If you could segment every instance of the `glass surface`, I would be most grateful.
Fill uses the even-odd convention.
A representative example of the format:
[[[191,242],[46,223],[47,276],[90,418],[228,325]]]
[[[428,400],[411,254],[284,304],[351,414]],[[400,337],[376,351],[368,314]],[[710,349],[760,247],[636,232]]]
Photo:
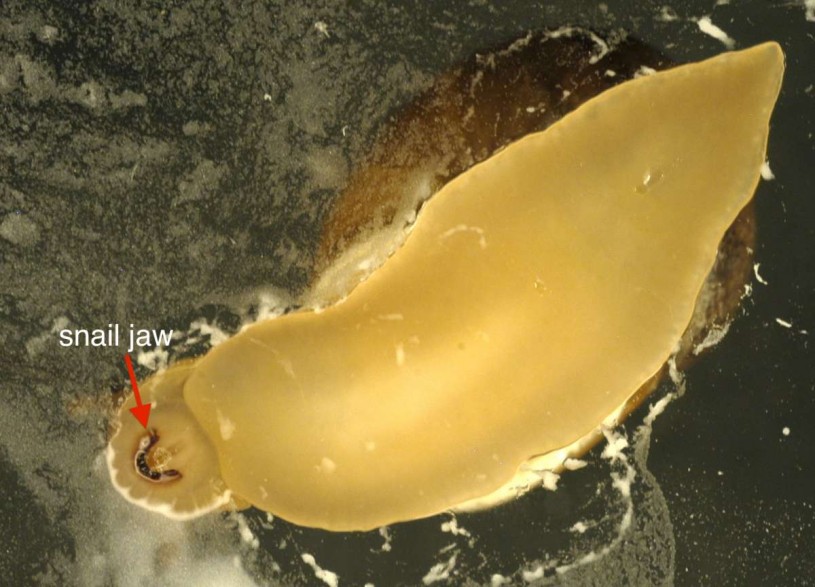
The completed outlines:
[[[0,582],[15,585],[366,585],[564,584],[804,585],[815,575],[815,426],[815,378],[812,367],[815,279],[815,139],[815,6],[810,2],[719,1],[629,2],[314,2],[154,3],[90,2],[70,7],[62,2],[16,0],[0,6],[0,468]],[[177,523],[129,504],[111,487],[104,456],[112,407],[128,389],[122,347],[62,348],[56,335],[61,328],[104,328],[110,323],[176,330],[172,358],[201,354],[220,333],[235,333],[244,319],[293,307],[315,277],[315,251],[328,210],[390,116],[460,61],[538,30],[569,25],[626,32],[679,64],[769,40],[779,41],[788,57],[785,80],[772,122],[768,158],[774,179],[761,182],[756,197],[757,241],[750,290],[723,340],[685,372],[684,391],[649,425],[642,426],[651,404],[676,390],[670,378],[610,438],[626,441],[625,458],[611,459],[603,441],[584,458],[590,466],[561,475],[556,492],[540,488],[500,508],[474,514],[447,514],[366,533],[334,533],[298,527],[253,509]],[[138,376],[145,377],[162,353],[142,353]],[[631,479],[629,496],[620,490],[620,480]]]

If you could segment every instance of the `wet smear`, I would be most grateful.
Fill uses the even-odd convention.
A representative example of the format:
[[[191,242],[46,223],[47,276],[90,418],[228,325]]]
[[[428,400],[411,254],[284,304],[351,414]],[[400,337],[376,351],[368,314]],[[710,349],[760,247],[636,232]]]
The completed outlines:
[[[10,577],[22,584],[323,585],[301,556],[310,553],[321,568],[338,574],[340,584],[419,584],[432,568],[456,558],[449,582],[495,583],[505,576],[517,583],[553,558],[566,565],[613,541],[625,511],[598,449],[586,468],[563,476],[556,493],[537,491],[492,512],[456,518],[478,541],[441,530],[449,516],[389,528],[391,550],[383,552],[380,532],[340,536],[296,527],[251,509],[243,516],[260,545],[247,544],[231,514],[183,524],[169,523],[126,503],[111,489],[102,458],[113,387],[121,391],[125,377],[118,352],[60,352],[51,329],[63,317],[81,326],[134,321],[182,329],[199,319],[186,348],[169,359],[203,353],[215,328],[234,334],[244,317],[261,317],[271,308],[254,295],[270,284],[286,289],[290,301],[312,281],[320,231],[330,204],[393,115],[465,57],[559,23],[589,24],[600,30],[630,30],[684,62],[720,52],[722,43],[700,32],[694,20],[707,14],[741,45],[777,37],[797,56],[808,50],[804,6],[745,2],[734,9],[700,1],[666,4],[658,2],[471,3],[455,13],[422,3],[387,10],[320,3],[298,8],[247,2],[217,10],[200,1],[180,9],[132,10],[100,1],[94,11],[11,0],[1,8],[0,97],[2,104],[0,222],[10,214],[25,214],[40,230],[32,247],[0,237],[0,398],[3,494],[2,525],[13,533]],[[814,529],[810,478],[797,464],[812,453],[806,423],[813,404],[794,362],[807,362],[800,338],[791,346],[773,346],[777,316],[808,326],[775,302],[805,303],[809,277],[784,270],[807,262],[812,247],[795,218],[811,218],[793,148],[773,160],[775,196],[760,203],[762,274],[774,276],[768,289],[758,286],[718,352],[731,362],[713,368],[734,377],[715,380],[701,363],[691,375],[691,401],[674,402],[659,421],[656,469],[671,507],[670,516],[656,492],[639,500],[640,484],[653,487],[639,467],[633,486],[634,516],[627,538],[608,555],[558,577],[545,570],[545,583],[589,582],[615,585],[622,573],[659,578],[673,574],[676,583],[742,584],[760,576],[783,585],[815,573],[807,539]],[[775,150],[793,137],[803,155],[811,148],[811,124],[785,101]],[[799,80],[789,95],[811,96],[811,80]],[[705,430],[729,430],[733,423],[732,447]],[[241,308],[227,312],[205,304],[237,300]],[[185,179],[195,190],[173,207]],[[732,410],[750,400],[756,417]],[[707,483],[705,464],[714,465],[715,484]],[[632,426],[645,418],[645,408],[632,416]],[[671,561],[672,530],[676,535],[676,560]],[[779,483],[788,500],[768,490]],[[595,542],[579,542],[596,528]],[[41,553],[49,565],[41,575]]]
[[[0,499],[0,521],[2,521],[3,547],[0,551],[0,573],[6,583],[13,585],[24,585],[33,580],[40,584],[67,584],[66,565],[74,556],[74,546],[72,538],[65,528],[52,526],[48,514],[38,503],[35,493],[28,488],[8,459],[4,451],[0,451],[0,481],[3,487],[3,495]],[[35,472],[38,482],[49,483],[51,472],[46,466]],[[19,504],[27,504],[22,513]]]
[[[25,215],[18,213],[7,215],[0,223],[0,236],[13,244],[24,247],[30,247],[36,244],[40,239],[40,230],[37,224]]]

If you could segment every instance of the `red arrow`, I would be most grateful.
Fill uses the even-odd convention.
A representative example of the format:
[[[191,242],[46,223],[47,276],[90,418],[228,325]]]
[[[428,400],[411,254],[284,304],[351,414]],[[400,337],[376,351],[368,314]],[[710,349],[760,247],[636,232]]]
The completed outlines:
[[[129,354],[125,354],[124,358],[129,375],[137,406],[130,409],[131,412],[137,420],[141,423],[144,428],[147,428],[151,408],[151,404],[142,404],[137,381]]]

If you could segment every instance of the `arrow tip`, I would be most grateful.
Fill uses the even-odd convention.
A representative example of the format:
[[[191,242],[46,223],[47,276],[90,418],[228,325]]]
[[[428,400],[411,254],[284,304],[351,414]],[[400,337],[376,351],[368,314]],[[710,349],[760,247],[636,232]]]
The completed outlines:
[[[139,405],[130,409],[130,411],[133,415],[141,424],[145,429],[147,428],[151,407],[150,403],[147,404]]]

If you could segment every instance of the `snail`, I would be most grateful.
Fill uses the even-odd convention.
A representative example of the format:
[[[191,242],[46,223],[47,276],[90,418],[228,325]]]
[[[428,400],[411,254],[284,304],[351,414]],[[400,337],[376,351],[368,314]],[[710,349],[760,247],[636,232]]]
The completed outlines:
[[[610,414],[621,418],[648,390],[690,326],[723,237],[753,196],[765,158],[770,117],[783,77],[783,53],[776,43],[769,43],[638,77],[601,92],[556,121],[543,121],[544,129],[518,137],[492,155],[489,145],[459,149],[425,173],[410,164],[386,169],[374,164],[349,182],[349,195],[329,223],[325,258],[331,258],[315,291],[336,291],[333,303],[317,310],[305,308],[249,327],[196,360],[179,362],[143,382],[142,398],[153,405],[150,433],[129,415],[132,399],[121,406],[117,430],[107,448],[112,483],[128,500],[176,519],[187,519],[227,507],[251,505],[298,524],[338,531],[360,530],[425,517],[467,504],[492,505],[508,498],[507,490],[533,456],[556,455],[558,463],[587,449]],[[350,221],[366,198],[353,195],[363,181],[403,187],[417,216],[406,231],[394,201],[370,203],[388,212]],[[367,240],[365,222],[397,226],[405,242]],[[605,54],[584,52],[584,65],[603,75]],[[384,247],[384,264],[370,271],[371,247]],[[160,468],[139,458],[159,449],[165,452]],[[585,33],[572,33],[565,41],[587,43]],[[431,197],[427,197],[445,175],[453,176]],[[346,239],[345,254],[332,246]],[[569,100],[568,89],[556,98]]]

